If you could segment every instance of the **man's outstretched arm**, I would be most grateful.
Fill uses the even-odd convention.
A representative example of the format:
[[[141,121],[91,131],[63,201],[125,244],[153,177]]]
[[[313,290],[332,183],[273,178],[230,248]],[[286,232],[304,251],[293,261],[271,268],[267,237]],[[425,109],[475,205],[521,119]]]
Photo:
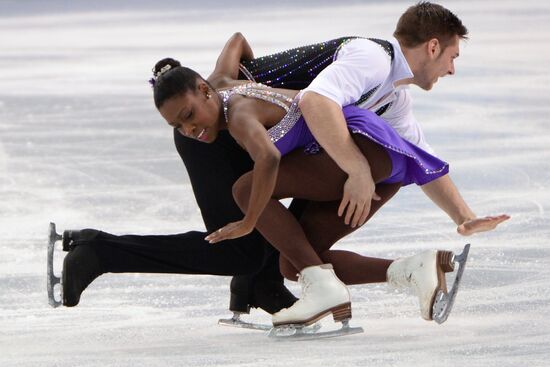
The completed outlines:
[[[445,175],[421,187],[425,194],[437,205],[448,214],[457,226],[457,232],[465,236],[480,232],[492,230],[500,223],[510,218],[510,216],[503,214],[496,216],[490,216],[477,218],[474,212],[469,207],[462,197],[449,175]]]

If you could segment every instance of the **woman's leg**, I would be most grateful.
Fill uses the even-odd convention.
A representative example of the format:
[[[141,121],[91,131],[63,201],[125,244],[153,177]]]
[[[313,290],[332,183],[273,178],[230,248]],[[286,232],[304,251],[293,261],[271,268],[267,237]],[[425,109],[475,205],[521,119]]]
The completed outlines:
[[[258,222],[256,227],[269,242],[274,246],[291,262],[295,269],[301,271],[303,268],[324,263],[308,239],[301,225],[278,200],[289,197],[306,199],[314,201],[336,201],[340,199],[347,176],[330,157],[325,151],[312,155],[307,155],[300,151],[296,151],[284,157],[281,163],[273,198],[268,204]],[[384,148],[362,136],[354,136],[357,145],[369,161],[374,181],[379,182],[391,175],[391,161]],[[234,196],[242,210],[246,211],[253,177],[249,173],[242,176],[234,186]]]
[[[228,131],[221,131],[213,144],[207,144],[182,136],[178,131],[174,129],[174,142],[180,156],[186,167],[196,200],[199,207],[208,232],[214,231],[228,223],[239,219],[242,215],[241,211],[234,201],[232,194],[232,187],[237,179],[252,168],[253,164],[248,153],[239,146],[230,135]],[[247,312],[250,306],[262,308],[271,313],[291,304],[296,300],[285,287],[278,266],[278,253],[262,236],[255,236],[248,239],[257,248],[264,248],[263,256],[253,251],[249,254],[259,256],[249,260],[257,266],[253,272],[241,271],[233,273],[243,275],[237,275],[232,279],[230,287],[231,296],[230,301],[230,311]],[[248,249],[243,249],[243,253],[248,254]],[[234,260],[227,257],[228,262]]]
[[[386,281],[386,271],[393,260],[382,259],[363,256],[351,251],[329,250],[334,243],[357,229],[344,224],[343,218],[337,215],[337,209],[339,205],[339,201],[332,202],[310,202],[301,217],[300,222],[308,240],[312,245],[324,263],[331,263],[340,280],[347,284],[362,284]],[[388,201],[396,194],[402,184],[396,183],[394,184],[377,184],[376,191],[382,200],[372,202],[371,208],[367,221]],[[280,261],[281,273],[290,280],[296,280],[297,269],[282,255]]]

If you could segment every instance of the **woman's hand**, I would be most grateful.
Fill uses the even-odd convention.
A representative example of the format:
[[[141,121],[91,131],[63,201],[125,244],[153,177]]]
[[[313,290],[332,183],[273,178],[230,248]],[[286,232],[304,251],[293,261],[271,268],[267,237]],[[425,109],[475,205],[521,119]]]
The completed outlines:
[[[249,224],[243,220],[239,221],[230,223],[216,231],[205,237],[205,240],[212,244],[226,240],[231,239],[238,238],[246,235],[252,232],[255,226]]]
[[[370,174],[356,176],[352,175],[349,176],[344,186],[343,196],[338,211],[339,216],[346,214],[344,221],[346,225],[350,225],[354,228],[359,225],[360,226],[364,224],[370,211],[371,200],[375,200],[377,201],[381,199],[375,192],[375,184]]]
[[[457,232],[464,236],[468,236],[479,232],[490,231],[494,229],[501,223],[511,218],[509,217],[511,216],[504,214],[496,216],[489,216],[481,218],[477,218],[469,220],[463,223],[457,227]]]

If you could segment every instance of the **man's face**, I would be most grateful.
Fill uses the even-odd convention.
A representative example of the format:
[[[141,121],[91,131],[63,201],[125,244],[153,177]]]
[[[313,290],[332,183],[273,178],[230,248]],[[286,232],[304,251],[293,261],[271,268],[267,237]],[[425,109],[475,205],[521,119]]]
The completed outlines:
[[[439,77],[443,77],[447,75],[453,75],[455,72],[454,61],[459,55],[459,37],[455,36],[451,43],[441,51],[441,45],[437,40],[428,42],[427,57],[420,70],[415,74],[416,84],[421,88],[425,90],[431,90],[434,84],[438,81]]]

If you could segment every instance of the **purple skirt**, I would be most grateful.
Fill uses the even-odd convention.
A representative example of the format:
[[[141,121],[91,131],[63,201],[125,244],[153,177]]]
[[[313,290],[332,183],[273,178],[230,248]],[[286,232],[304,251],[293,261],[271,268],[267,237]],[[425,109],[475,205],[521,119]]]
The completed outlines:
[[[448,163],[444,162],[404,139],[387,123],[373,112],[350,104],[342,109],[347,122],[348,129],[354,134],[360,134],[385,148],[392,161],[392,172],[390,176],[380,183],[391,183],[402,182],[403,186],[413,183],[423,185],[448,173],[449,169]],[[320,148],[307,126],[304,119],[300,117],[288,132],[274,143],[283,156],[296,148],[303,147],[306,153],[315,154]]]

